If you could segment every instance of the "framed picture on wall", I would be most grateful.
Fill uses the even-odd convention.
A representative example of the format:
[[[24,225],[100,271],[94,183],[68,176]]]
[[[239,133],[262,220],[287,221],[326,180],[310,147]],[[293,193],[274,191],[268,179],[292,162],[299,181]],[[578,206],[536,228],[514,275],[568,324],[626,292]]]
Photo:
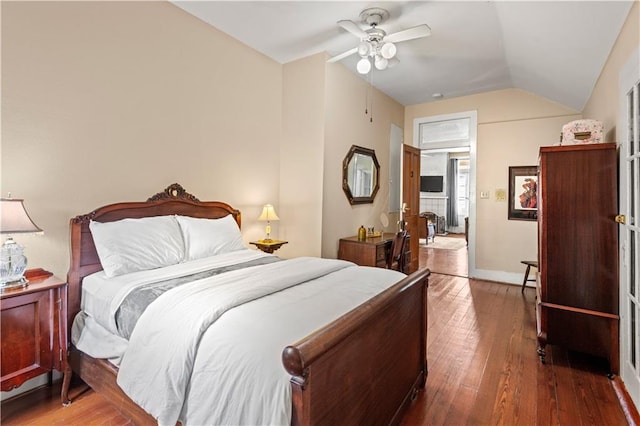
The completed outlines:
[[[508,220],[518,220],[537,221],[537,207],[538,203],[537,194],[538,179],[537,174],[537,166],[509,166],[509,187],[508,210]]]

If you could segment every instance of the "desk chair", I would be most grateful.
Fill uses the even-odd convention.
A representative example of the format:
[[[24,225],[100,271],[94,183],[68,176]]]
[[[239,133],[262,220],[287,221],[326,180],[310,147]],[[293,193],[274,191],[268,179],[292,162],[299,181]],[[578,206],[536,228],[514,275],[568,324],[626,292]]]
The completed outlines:
[[[408,234],[406,230],[397,233],[392,243],[390,254],[387,259],[387,269],[394,269],[401,272],[404,272],[404,256],[406,243],[408,238]]]

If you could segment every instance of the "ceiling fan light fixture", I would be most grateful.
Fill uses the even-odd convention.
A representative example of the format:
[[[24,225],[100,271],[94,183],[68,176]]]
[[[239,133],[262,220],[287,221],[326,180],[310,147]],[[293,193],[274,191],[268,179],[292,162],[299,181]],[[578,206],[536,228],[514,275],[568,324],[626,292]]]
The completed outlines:
[[[366,57],[361,59],[360,59],[357,64],[357,69],[358,73],[363,74],[367,74],[371,69],[371,62]]]
[[[378,26],[385,22],[390,16],[388,10],[376,7],[364,9],[360,15],[360,21],[370,27],[364,30],[359,23],[349,20],[341,20],[337,22],[338,26],[357,37],[359,41],[357,45],[344,52],[329,58],[326,62],[333,63],[357,53],[361,58],[357,64],[357,71],[361,74],[368,74],[374,65],[380,71],[397,65],[399,61],[396,57],[398,43],[430,36],[431,30],[428,25],[423,24],[408,28],[389,34],[383,29]]]
[[[380,49],[380,53],[384,59],[390,59],[394,57],[397,51],[397,49],[394,43],[389,42],[385,43],[384,43]]]
[[[362,41],[358,46],[357,51],[359,55],[359,56],[364,57],[368,56],[370,54],[371,50],[371,46],[369,42],[367,41]]]
[[[375,65],[376,69],[381,70],[383,70],[387,68],[388,64],[388,60],[382,56],[376,55],[375,60]]]

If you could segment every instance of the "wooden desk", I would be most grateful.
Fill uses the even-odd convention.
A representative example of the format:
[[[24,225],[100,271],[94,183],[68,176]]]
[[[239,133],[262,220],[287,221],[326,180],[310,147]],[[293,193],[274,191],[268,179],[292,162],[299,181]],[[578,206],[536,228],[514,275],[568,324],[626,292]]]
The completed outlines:
[[[338,259],[351,261],[361,266],[374,266],[386,269],[387,259],[391,250],[394,234],[392,233],[386,233],[378,237],[368,238],[363,241],[358,241],[357,235],[340,239],[339,244]]]
[[[351,261],[361,266],[372,266],[386,268],[387,264],[387,259],[390,254],[395,233],[385,233],[381,236],[369,238],[363,241],[358,241],[357,235],[340,239],[339,244],[338,259]],[[410,245],[407,243],[405,251],[405,264],[408,268],[410,264]]]

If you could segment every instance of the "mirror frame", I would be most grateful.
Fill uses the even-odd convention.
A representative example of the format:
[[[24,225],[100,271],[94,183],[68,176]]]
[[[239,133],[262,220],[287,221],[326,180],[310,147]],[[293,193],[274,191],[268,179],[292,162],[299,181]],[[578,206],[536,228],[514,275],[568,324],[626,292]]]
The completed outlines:
[[[342,186],[345,194],[351,205],[358,204],[373,203],[376,195],[379,189],[380,171],[380,167],[374,150],[355,145],[352,145],[349,151],[343,161],[343,167]],[[354,197],[352,192],[348,184],[348,165],[355,154],[359,154],[371,157],[373,161],[375,169],[375,184],[370,196],[362,197]]]

